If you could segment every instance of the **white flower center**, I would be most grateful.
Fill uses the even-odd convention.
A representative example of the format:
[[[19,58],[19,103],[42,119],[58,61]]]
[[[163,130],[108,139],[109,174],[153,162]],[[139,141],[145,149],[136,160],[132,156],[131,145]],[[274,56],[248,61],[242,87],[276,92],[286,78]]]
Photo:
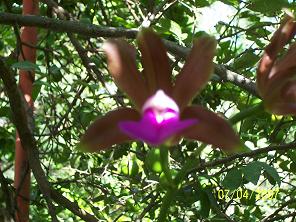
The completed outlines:
[[[143,106],[142,110],[143,114],[147,109],[153,109],[154,112],[162,114],[169,109],[174,111],[177,113],[179,113],[179,108],[175,101],[173,99],[166,95],[164,91],[162,90],[158,90],[154,95],[147,99],[147,100]]]

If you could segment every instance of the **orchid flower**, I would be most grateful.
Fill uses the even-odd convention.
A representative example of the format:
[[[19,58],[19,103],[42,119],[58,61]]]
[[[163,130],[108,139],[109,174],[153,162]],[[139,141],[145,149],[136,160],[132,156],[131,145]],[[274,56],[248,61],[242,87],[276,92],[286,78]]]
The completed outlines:
[[[151,145],[156,146],[169,143],[176,143],[181,137],[198,140],[221,148],[230,151],[240,146],[239,139],[228,123],[224,119],[202,107],[197,105],[188,106],[195,95],[202,89],[209,79],[213,69],[213,59],[216,47],[216,41],[212,38],[207,36],[201,37],[194,42],[192,50],[188,57],[182,71],[177,75],[173,85],[172,75],[166,51],[161,39],[150,29],[143,29],[138,35],[137,40],[141,54],[143,71],[139,72],[136,65],[136,49],[123,40],[110,40],[104,44],[103,48],[107,56],[109,70],[117,86],[128,95],[136,108],[131,108],[123,107],[109,112],[92,123],[82,138],[81,143],[85,150],[90,151],[97,151],[111,147],[112,145],[134,140],[143,141]]]
[[[283,48],[294,36],[296,32],[296,22],[292,16],[286,16],[279,28],[272,37],[271,42],[266,48],[257,70],[257,88],[264,102],[266,109],[275,114],[281,115],[296,114],[296,43],[292,44],[286,54],[279,59],[277,57],[280,52]]]

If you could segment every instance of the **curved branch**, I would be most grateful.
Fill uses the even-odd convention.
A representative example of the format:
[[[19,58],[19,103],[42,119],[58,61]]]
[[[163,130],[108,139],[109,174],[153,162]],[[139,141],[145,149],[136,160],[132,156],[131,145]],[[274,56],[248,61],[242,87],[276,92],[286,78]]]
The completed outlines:
[[[275,221],[277,220],[279,216],[281,217],[281,215],[279,215],[277,214],[287,206],[293,203],[296,203],[296,199],[293,198],[289,200],[282,204],[282,206],[281,206],[271,214],[263,219],[262,222]]]
[[[290,149],[296,149],[296,142],[294,142],[290,143],[281,145],[274,146],[270,146],[263,148],[259,148],[255,150],[248,152],[240,153],[231,155],[225,158],[218,159],[214,161],[210,162],[202,163],[198,166],[190,171],[190,173],[202,170],[206,168],[211,168],[219,165],[228,163],[233,161],[237,159],[241,159],[247,157],[253,157],[258,155],[267,153],[271,151],[286,151]]]
[[[74,33],[79,34],[84,36],[95,37],[118,37],[135,38],[138,30],[133,29],[129,29],[108,27],[104,27],[91,24],[86,24],[81,22],[75,21],[69,21],[53,19],[40,16],[26,15],[21,15],[9,13],[0,13],[0,23],[10,25],[29,26],[33,26],[37,27],[51,30],[56,32],[69,33]]]
[[[97,222],[98,220],[96,217],[88,213],[81,209],[58,192],[50,187],[50,184],[47,179],[41,165],[39,157],[39,153],[33,133],[31,125],[33,121],[31,115],[29,114],[30,110],[26,104],[22,95],[17,85],[14,77],[10,69],[6,65],[0,57],[0,77],[3,81],[5,88],[5,90],[8,96],[10,105],[12,112],[13,120],[18,132],[21,140],[22,145],[28,153],[28,157],[30,166],[38,184],[48,204],[49,208],[54,206],[51,202],[52,198],[56,203],[60,204],[71,211],[73,213],[86,221]]]
[[[25,26],[34,26],[51,30],[57,32],[70,33],[74,33],[90,37],[108,37],[112,38],[123,37],[135,39],[138,31],[137,29],[129,29],[110,27],[104,27],[96,25],[91,24],[87,24],[76,21],[70,21],[53,19],[39,16],[25,16],[16,14],[8,13],[0,13],[0,24],[14,25]],[[216,64],[214,72],[224,81],[230,82],[238,86],[247,91],[258,98],[259,96],[256,89],[256,84],[251,80],[237,73],[230,71],[226,67],[222,65]],[[185,47],[180,46],[173,42],[164,39],[164,43],[170,52],[182,58],[186,58],[187,54],[189,53],[190,49]],[[45,1],[48,2],[53,2],[51,1]]]

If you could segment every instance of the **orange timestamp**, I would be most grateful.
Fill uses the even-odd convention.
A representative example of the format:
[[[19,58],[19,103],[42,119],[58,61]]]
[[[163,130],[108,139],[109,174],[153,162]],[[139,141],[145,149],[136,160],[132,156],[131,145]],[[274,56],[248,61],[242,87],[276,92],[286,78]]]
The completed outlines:
[[[219,200],[226,200],[233,199],[238,200],[242,199],[249,200],[252,198],[254,198],[257,200],[269,200],[276,199],[279,192],[279,188],[268,189],[264,189],[258,188],[254,190],[251,190],[239,188],[235,190],[223,189],[219,189],[215,191],[216,195]]]

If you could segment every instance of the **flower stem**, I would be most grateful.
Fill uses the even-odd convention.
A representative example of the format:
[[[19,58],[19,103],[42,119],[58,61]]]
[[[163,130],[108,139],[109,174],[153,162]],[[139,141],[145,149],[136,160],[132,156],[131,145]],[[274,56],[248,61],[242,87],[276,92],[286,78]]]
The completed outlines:
[[[158,218],[158,222],[162,222],[167,221],[167,215],[170,208],[171,202],[173,201],[174,195],[177,190],[177,188],[173,179],[172,176],[169,165],[169,150],[167,146],[161,146],[160,149],[160,156],[161,164],[163,172],[164,173],[167,180],[171,186],[167,188],[166,193],[162,201],[162,204],[160,209],[160,213]]]
[[[163,222],[167,221],[167,216],[171,203],[173,200],[174,195],[176,191],[175,189],[168,189],[162,201],[162,205],[160,209],[160,213],[158,217],[158,222]]]
[[[163,172],[169,183],[173,185],[174,181],[173,182],[172,176],[169,165],[169,154],[168,147],[164,146],[161,146],[160,149],[160,156],[161,164]]]

